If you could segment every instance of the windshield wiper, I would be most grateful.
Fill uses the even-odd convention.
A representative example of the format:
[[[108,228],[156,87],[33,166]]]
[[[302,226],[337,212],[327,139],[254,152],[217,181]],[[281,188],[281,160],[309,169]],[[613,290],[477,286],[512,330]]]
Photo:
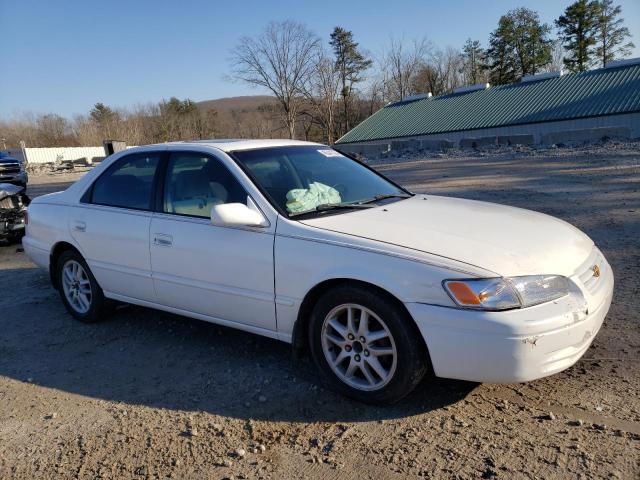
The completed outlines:
[[[289,214],[290,218],[294,217],[315,212],[319,212],[337,209],[361,209],[372,208],[372,205],[365,205],[361,203],[329,203],[317,205],[315,208],[299,212]]]
[[[404,194],[379,194],[370,199],[358,202],[358,205],[364,205],[372,203],[378,201],[391,198],[410,198],[411,196],[412,195]]]

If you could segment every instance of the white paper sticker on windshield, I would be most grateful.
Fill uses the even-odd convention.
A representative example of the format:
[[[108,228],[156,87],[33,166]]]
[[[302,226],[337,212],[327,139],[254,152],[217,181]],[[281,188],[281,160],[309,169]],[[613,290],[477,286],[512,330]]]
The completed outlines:
[[[328,149],[322,149],[324,150],[319,150],[317,151],[327,157],[337,157],[344,156],[339,152],[334,150]]]

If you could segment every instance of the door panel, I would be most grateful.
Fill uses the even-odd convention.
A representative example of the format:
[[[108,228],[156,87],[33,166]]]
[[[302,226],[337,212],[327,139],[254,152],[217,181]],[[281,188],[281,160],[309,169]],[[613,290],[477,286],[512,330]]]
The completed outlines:
[[[213,226],[209,220],[157,213],[151,220],[151,262],[158,303],[163,305],[270,330],[276,330],[274,298],[273,234],[252,229],[229,228]]]
[[[73,207],[70,218],[70,231],[98,282],[105,291],[153,302],[156,301],[151,275],[149,247],[149,228],[151,220],[151,212],[139,212],[116,208],[89,205]]]
[[[157,172],[163,153],[156,151],[147,151],[122,156],[94,181],[89,191],[85,193],[82,204],[73,208],[69,221],[69,227],[71,234],[79,246],[96,279],[104,291],[152,302],[156,300],[151,273],[149,246],[149,230],[151,219],[151,208],[157,181]]]

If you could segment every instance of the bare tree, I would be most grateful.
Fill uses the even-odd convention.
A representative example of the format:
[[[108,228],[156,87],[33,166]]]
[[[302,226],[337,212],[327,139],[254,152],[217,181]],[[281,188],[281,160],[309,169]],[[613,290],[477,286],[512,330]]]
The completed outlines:
[[[429,55],[427,60],[419,67],[412,81],[412,92],[430,92],[434,95],[439,95],[450,92],[455,88],[463,84],[465,75],[464,60],[460,52],[452,47],[447,47],[444,49],[436,49]]]
[[[450,46],[443,49],[436,49],[430,57],[428,61],[437,74],[438,79],[437,92],[432,90],[432,93],[437,94],[447,93],[458,87],[464,83],[464,60],[459,51]]]
[[[377,75],[370,79],[366,88],[365,117],[371,116],[374,112],[383,107],[385,103],[387,103],[386,99],[385,78],[381,75]]]
[[[322,129],[325,139],[329,145],[333,143],[335,139],[337,102],[339,93],[341,80],[340,73],[335,61],[331,58],[322,50],[318,49],[315,64],[314,73],[309,79],[305,89],[305,95],[310,106],[313,112],[313,116]]]
[[[413,92],[414,80],[421,67],[425,64],[426,58],[431,49],[430,43],[425,39],[413,40],[408,46],[403,39],[398,39],[392,38],[390,42],[388,50],[383,54],[382,67],[387,73],[387,87],[391,98],[401,100]]]
[[[263,87],[272,92],[282,107],[290,138],[295,138],[295,125],[303,100],[304,86],[313,72],[315,54],[320,44],[319,38],[304,25],[294,21],[288,20],[281,22],[270,22],[261,35],[254,38],[244,36],[238,45],[232,51],[232,77],[251,85]]]

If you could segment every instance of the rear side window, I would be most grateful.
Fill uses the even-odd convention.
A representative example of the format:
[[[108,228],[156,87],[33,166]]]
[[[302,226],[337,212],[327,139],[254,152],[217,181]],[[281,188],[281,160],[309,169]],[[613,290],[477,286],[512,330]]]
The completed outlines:
[[[98,178],[94,184],[90,203],[140,210],[151,210],[153,180],[160,161],[160,154],[151,153],[127,156],[122,159],[113,167]]]

